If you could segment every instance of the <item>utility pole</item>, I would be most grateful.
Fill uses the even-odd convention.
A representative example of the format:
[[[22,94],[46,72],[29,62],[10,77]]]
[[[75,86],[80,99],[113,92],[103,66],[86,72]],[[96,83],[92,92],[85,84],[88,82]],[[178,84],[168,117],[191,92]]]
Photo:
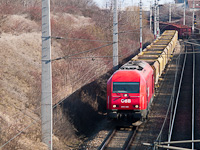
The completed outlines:
[[[142,0],[140,0],[140,52],[142,52]]]
[[[169,13],[169,23],[171,23],[171,4],[170,2]]]
[[[47,145],[49,150],[52,150],[52,81],[51,54],[51,35],[50,16],[50,0],[42,0],[42,86],[41,105],[41,111],[42,131],[42,142],[43,142]]]
[[[118,8],[117,10],[118,6],[118,0],[114,0],[114,4],[113,15],[113,69],[116,70],[118,69]]]
[[[156,16],[156,12],[157,14],[156,7],[156,0],[155,0],[154,9],[154,39],[156,39],[156,35],[157,31],[156,32],[157,28],[156,26],[158,25],[156,25],[157,23],[156,19],[157,21]]]
[[[192,24],[192,32],[194,35],[194,14],[195,16],[194,11],[195,5],[194,0],[193,1],[193,15],[192,19],[193,17]]]
[[[157,7],[157,39],[160,35],[160,31],[159,24],[159,0],[158,0]]]
[[[150,0],[150,31],[152,31],[152,4]]]
[[[186,4],[185,0],[184,1],[184,14],[183,21],[183,25],[185,25],[185,18],[186,8]]]

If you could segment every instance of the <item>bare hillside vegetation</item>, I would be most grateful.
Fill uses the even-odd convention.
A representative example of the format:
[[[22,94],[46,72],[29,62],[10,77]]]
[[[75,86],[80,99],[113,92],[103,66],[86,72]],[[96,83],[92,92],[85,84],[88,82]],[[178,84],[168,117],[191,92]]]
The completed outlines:
[[[105,119],[106,111],[105,103],[106,81],[112,72],[112,14],[110,9],[106,10],[102,10],[96,6],[92,0],[84,0],[80,3],[76,0],[64,0],[56,1],[52,0],[51,16],[52,36],[52,54],[53,92],[53,104],[55,105],[62,100],[65,101],[54,108],[54,131],[53,142],[54,149],[78,149],[87,138],[93,134],[98,127],[98,123]],[[18,0],[14,2],[7,0],[0,0],[0,97],[0,147],[4,150],[22,149],[27,150],[39,149],[43,150],[47,149],[46,145],[41,142],[41,125],[40,115],[41,105],[40,107],[41,96],[41,5],[40,1]],[[119,19],[119,31],[124,31],[119,34],[119,53],[121,61],[129,56],[138,52],[139,44],[139,32],[134,32],[139,29],[139,22],[138,17],[135,13],[139,9],[134,9],[134,15],[127,12],[120,12]],[[153,37],[148,28],[144,28],[144,42],[151,42]],[[132,24],[133,20],[138,23]],[[144,24],[148,23],[144,20]],[[133,32],[126,32],[132,30]]]

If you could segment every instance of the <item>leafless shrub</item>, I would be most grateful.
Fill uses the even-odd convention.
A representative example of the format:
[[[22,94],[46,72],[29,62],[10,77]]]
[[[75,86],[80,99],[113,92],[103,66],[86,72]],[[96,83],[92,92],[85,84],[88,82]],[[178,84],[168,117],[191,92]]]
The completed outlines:
[[[28,19],[24,16],[14,15],[10,15],[5,17],[1,20],[1,31],[6,33],[10,33],[19,34],[26,32],[30,32],[39,31],[39,25],[33,21],[32,21]]]
[[[41,17],[42,13],[41,6],[39,5],[35,6],[29,7],[26,9],[26,13],[29,15],[30,19],[38,22],[39,21],[40,22],[41,21]]]
[[[82,12],[84,12],[84,10],[95,7],[97,8],[94,2],[93,1],[93,0],[67,0],[68,1],[62,0],[58,1],[54,0],[50,1],[52,2],[52,9],[57,12],[62,12],[74,14],[82,15]]]
[[[6,2],[1,2],[0,7],[0,13],[3,14],[7,14],[5,15],[12,14],[18,14],[18,13],[23,11],[24,10],[23,6],[17,3],[16,4],[12,2],[10,2],[4,1]]]

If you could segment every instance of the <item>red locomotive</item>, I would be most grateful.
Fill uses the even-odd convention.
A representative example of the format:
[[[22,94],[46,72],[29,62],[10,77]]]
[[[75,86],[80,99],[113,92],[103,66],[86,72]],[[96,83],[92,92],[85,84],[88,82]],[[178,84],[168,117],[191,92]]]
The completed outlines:
[[[133,115],[133,117],[140,118],[140,117],[145,118],[146,118],[147,113],[154,94],[154,76],[152,67],[147,63],[143,61],[130,61],[127,63],[114,73],[108,81],[107,86],[107,109],[109,110],[108,114],[110,118],[119,118],[120,116],[127,115]]]
[[[153,100],[154,92],[154,86],[157,86],[159,78],[164,70],[166,65],[170,59],[176,44],[178,35],[178,32],[174,30],[167,30],[161,36],[145,49],[140,53],[134,57],[111,76],[107,83],[107,105],[108,115],[110,118],[114,118],[119,119],[117,118],[132,116],[135,118],[139,118],[146,119],[148,114],[148,111]]]

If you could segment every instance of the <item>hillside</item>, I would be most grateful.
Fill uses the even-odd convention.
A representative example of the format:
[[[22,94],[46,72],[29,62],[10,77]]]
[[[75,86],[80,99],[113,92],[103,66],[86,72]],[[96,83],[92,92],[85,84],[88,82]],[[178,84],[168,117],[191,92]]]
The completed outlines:
[[[0,73],[1,77],[0,84],[0,93],[1,97],[0,106],[1,139],[0,143],[3,144],[24,128],[29,125],[33,121],[40,121],[38,111],[35,114],[34,111],[39,105],[39,100],[38,93],[40,88],[36,80],[41,79],[39,78],[41,65],[40,61],[41,53],[41,35],[39,31],[39,26],[31,21],[21,16],[13,15],[3,16],[5,17],[1,21],[1,32],[2,32],[0,40],[1,45],[0,49],[1,57]],[[36,132],[27,138],[26,131],[18,138],[7,145],[4,149],[15,149],[19,148],[26,149],[30,149],[29,146],[30,144],[32,148],[38,149],[40,147],[45,149],[45,146],[41,143],[35,141],[40,141],[39,137],[40,133],[39,124],[35,123],[37,124],[33,126],[29,130]],[[26,29],[31,31],[29,32],[23,31],[26,26],[30,29],[25,28]],[[30,25],[34,25],[31,28]]]
[[[19,135],[4,146],[2,150],[24,149],[28,150],[37,149],[47,149],[45,145],[41,142],[41,122],[40,118],[41,84],[41,19],[36,12],[40,12],[41,4],[37,3],[26,8],[17,1],[19,11],[9,5],[10,11],[1,12],[0,17],[0,98],[0,147],[20,132]],[[106,117],[98,115],[104,113],[105,107],[105,98],[97,99],[95,98],[103,93],[99,90],[103,87],[105,91],[106,79],[98,79],[112,68],[112,59],[106,56],[112,56],[112,45],[89,53],[84,53],[73,58],[56,61],[52,62],[53,82],[53,103],[55,104],[64,98],[69,97],[68,104],[75,109],[67,108],[64,111],[62,107],[56,108],[56,113],[54,113],[54,149],[74,149],[80,146],[84,140],[87,133],[83,132],[87,121],[98,116],[98,118],[93,122],[97,123]],[[67,9],[64,13],[62,9],[70,7],[63,7],[58,12],[58,5],[55,1],[51,16],[52,32],[52,37],[59,36],[65,38],[61,40],[52,39],[52,59],[81,52],[108,44],[101,41],[112,41],[112,32],[111,27],[112,23],[110,15],[104,16],[108,12],[100,11],[95,5],[88,5],[86,11],[79,8]],[[138,33],[132,33],[120,37],[120,50],[121,60],[136,52],[139,45],[137,41]],[[121,25],[121,30],[130,30],[132,26],[130,22]],[[78,109],[84,109],[90,108],[84,115],[78,110],[76,115],[71,113]],[[151,35],[144,38],[145,42],[152,40],[153,36]],[[149,29],[144,29],[146,35],[150,35]],[[9,6],[2,3],[0,6],[5,8]],[[93,41],[90,41],[77,40],[79,39],[89,39]],[[91,123],[92,129],[98,125]],[[91,94],[95,90],[100,92]],[[82,117],[87,116],[88,120]],[[95,112],[92,116],[90,112]],[[60,118],[61,120],[57,126]],[[125,14],[120,15],[125,16]]]
[[[41,79],[41,35],[40,26],[35,22],[26,18],[25,16],[19,15],[6,15],[1,21],[1,27],[0,50],[1,54],[0,57],[1,61],[0,70],[0,89],[1,100],[0,102],[1,142],[0,140],[1,145],[6,141],[24,128],[25,128],[33,122],[35,123],[25,132],[31,135],[22,134],[13,142],[9,142],[12,144],[8,144],[5,149],[11,149],[18,146],[23,149],[46,149],[42,143],[38,143],[40,140],[40,111]],[[73,28],[80,28],[89,24],[90,24],[87,18],[85,20],[83,16],[78,17],[68,14],[64,15],[74,20],[75,27],[72,23]],[[59,43],[53,40],[52,46],[53,52],[51,56],[55,58],[63,55]],[[65,93],[61,89],[60,93],[64,93],[56,98],[58,99],[64,97],[72,92],[71,90]],[[63,61],[61,64],[64,65]],[[31,143],[31,148],[29,146]]]

